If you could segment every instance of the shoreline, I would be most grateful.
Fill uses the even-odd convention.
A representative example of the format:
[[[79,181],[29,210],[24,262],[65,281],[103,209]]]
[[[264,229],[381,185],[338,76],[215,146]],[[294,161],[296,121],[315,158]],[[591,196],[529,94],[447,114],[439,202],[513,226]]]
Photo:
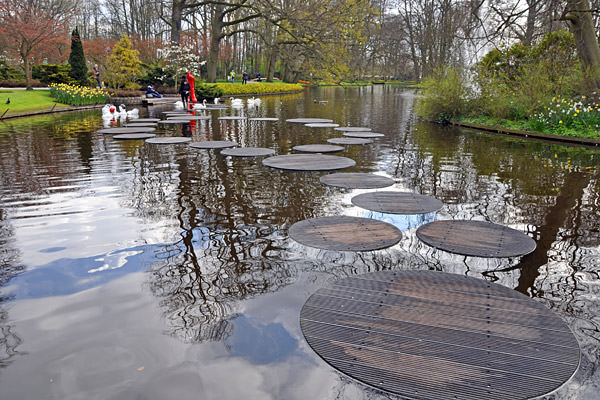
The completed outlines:
[[[565,136],[529,131],[507,128],[499,126],[491,126],[473,123],[454,120],[451,120],[449,123],[454,126],[462,127],[472,129],[488,132],[531,138],[546,140],[550,141],[591,146],[596,146],[600,145],[600,139],[583,138],[572,136]]]

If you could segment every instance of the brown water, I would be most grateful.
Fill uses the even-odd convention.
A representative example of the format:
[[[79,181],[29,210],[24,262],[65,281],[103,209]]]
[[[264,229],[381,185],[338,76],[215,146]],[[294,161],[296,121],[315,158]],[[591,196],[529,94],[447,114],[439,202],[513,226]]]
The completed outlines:
[[[371,271],[391,269],[433,269],[491,280],[529,295],[550,308],[568,323],[583,348],[580,370],[550,398],[597,399],[600,392],[600,228],[600,150],[480,133],[418,122],[413,113],[414,92],[400,88],[378,86],[358,89],[326,88],[295,95],[264,97],[259,108],[208,112],[214,119],[191,126],[193,140],[234,140],[244,146],[269,147],[284,155],[295,145],[321,143],[340,132],[283,122],[288,118],[309,117],[329,118],[342,125],[365,126],[387,135],[369,146],[348,146],[343,154],[358,162],[349,172],[374,172],[396,179],[394,188],[434,196],[446,204],[438,213],[421,216],[393,216],[367,212],[351,205],[350,197],[365,191],[330,188],[318,183],[323,173],[284,172],[263,167],[259,159],[225,158],[216,151],[192,149],[185,145],[159,146],[137,141],[121,142],[94,132],[103,125],[100,111],[62,114],[0,122],[0,399],[372,399],[395,398],[370,389],[334,371],[307,346],[299,327],[299,311],[309,295],[332,279]],[[521,258],[489,259],[458,256],[434,249],[417,240],[414,230],[425,222],[448,218],[484,220],[510,226],[535,238],[537,250]],[[391,222],[404,231],[400,244],[377,252],[349,253],[310,249],[287,238],[289,225],[306,218],[339,214],[374,217]],[[218,121],[216,116],[237,114],[279,118],[278,122]],[[175,125],[158,130],[177,137],[190,132]],[[161,109],[151,109],[141,115],[157,116]]]

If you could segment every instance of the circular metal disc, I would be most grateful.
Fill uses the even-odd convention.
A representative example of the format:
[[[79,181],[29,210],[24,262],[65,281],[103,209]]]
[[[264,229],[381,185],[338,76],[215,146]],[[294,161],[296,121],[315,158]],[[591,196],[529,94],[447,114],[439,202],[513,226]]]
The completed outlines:
[[[327,153],[344,151],[344,147],[326,144],[310,144],[306,145],[302,145],[294,146],[293,150],[301,152],[314,153]]]
[[[209,120],[213,117],[210,116],[198,115],[183,115],[179,116],[169,116],[168,115],[167,120],[181,119],[182,120]]]
[[[190,123],[190,120],[188,119],[169,119],[165,120],[162,120],[157,123],[161,124],[186,124]]]
[[[98,133],[107,134],[115,134],[136,133],[144,133],[151,132],[155,130],[155,128],[151,127],[121,127],[119,128],[109,128],[101,129],[97,131]]]
[[[533,252],[536,247],[535,241],[527,235],[514,229],[488,222],[468,220],[443,220],[429,223],[418,228],[416,232],[417,237],[430,246],[453,253],[470,256],[483,257],[510,257],[521,256]]]
[[[288,154],[278,156],[270,157],[262,161],[263,165],[274,168],[287,170],[308,171],[315,171],[332,170],[348,168],[353,166],[356,164],[354,160],[344,157],[320,154]]]
[[[433,197],[409,192],[383,191],[365,193],[355,196],[351,200],[352,204],[365,209],[384,213],[397,214],[423,214],[433,212],[439,210],[444,204]]]
[[[325,175],[320,178],[320,182],[327,185],[350,189],[360,188],[361,189],[369,189],[382,188],[392,186],[395,182],[393,179],[379,175],[364,173],[334,173],[332,174]]]
[[[245,120],[246,118],[247,117],[237,116],[224,116],[222,117],[218,117],[219,120]]]
[[[130,119],[129,122],[132,123],[142,123],[153,122],[157,122],[161,120],[157,118],[137,118],[135,119]]]
[[[327,216],[300,221],[292,225],[289,230],[289,236],[298,242],[307,246],[330,250],[343,251],[369,251],[383,249],[394,245],[399,242],[402,236],[400,230],[393,225],[382,221],[372,219],[347,216]]]
[[[259,117],[257,118],[250,118],[247,120],[252,121],[279,121],[279,118],[271,117]]]
[[[351,127],[347,126],[345,127],[341,127],[333,128],[336,130],[346,132],[364,132],[371,131],[371,128],[363,127]]]
[[[334,121],[330,119],[316,118],[294,118],[292,119],[286,119],[286,122],[291,123],[299,123],[303,124],[318,123],[331,123]]]
[[[226,156],[243,157],[254,157],[267,156],[275,154],[275,150],[269,148],[253,147],[240,147],[236,148],[229,148],[221,151],[221,154]]]
[[[238,143],[230,141],[204,141],[202,142],[194,142],[189,144],[190,147],[201,149],[219,149],[238,146]]]
[[[366,139],[356,138],[342,137],[340,138],[331,138],[327,140],[328,143],[346,145],[362,145],[369,144],[373,143],[372,140]]]
[[[331,123],[307,123],[309,124],[305,124],[305,126],[315,128],[332,128],[339,127],[339,124]]]
[[[121,140],[138,140],[151,138],[156,136],[155,134],[145,133],[131,133],[127,134],[122,134],[113,136],[114,139]]]
[[[343,135],[344,137],[363,138],[367,139],[383,137],[386,135],[380,133],[366,132],[344,132]]]
[[[146,143],[157,144],[173,144],[186,143],[191,142],[191,138],[187,137],[154,137],[156,138],[151,138],[146,140]]]
[[[565,322],[541,303],[507,287],[472,277],[435,271],[410,271],[382,271],[347,277],[331,283],[312,294],[301,309],[300,316],[301,331],[312,349],[334,368],[353,378],[370,386],[399,395],[403,398],[424,400],[459,399],[511,400],[537,398],[553,391],[572,377],[579,365],[580,349],[575,337]]]

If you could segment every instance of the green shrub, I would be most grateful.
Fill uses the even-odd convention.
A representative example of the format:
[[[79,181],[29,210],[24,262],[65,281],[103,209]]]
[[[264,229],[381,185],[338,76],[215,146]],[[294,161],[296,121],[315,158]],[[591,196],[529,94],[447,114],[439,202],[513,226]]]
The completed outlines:
[[[54,83],[57,84],[62,83],[71,84],[75,83],[73,79],[68,75],[72,67],[68,64],[41,64],[32,66],[32,77],[47,85]]]
[[[24,80],[25,76],[23,72],[7,64],[5,60],[0,59],[0,80],[4,81],[5,80]]]
[[[464,114],[467,109],[467,100],[469,97],[469,91],[459,72],[455,69],[450,67],[442,67],[433,72],[432,76],[424,79],[422,83],[423,91],[423,97],[419,99],[416,109],[417,114],[430,120],[445,122]]]
[[[194,88],[196,94],[196,98],[200,101],[204,99],[211,100],[217,97],[222,96],[224,92],[222,88],[220,88],[218,84],[201,84],[194,87]]]

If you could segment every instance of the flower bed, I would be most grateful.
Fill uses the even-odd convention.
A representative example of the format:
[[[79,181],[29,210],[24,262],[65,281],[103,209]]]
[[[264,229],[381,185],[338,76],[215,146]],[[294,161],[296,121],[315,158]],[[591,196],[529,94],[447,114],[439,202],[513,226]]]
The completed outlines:
[[[108,101],[109,97],[108,93],[102,89],[98,89],[64,84],[51,84],[49,87],[51,96],[55,98],[57,102],[70,105],[77,105],[75,106],[101,103],[105,103]]]

